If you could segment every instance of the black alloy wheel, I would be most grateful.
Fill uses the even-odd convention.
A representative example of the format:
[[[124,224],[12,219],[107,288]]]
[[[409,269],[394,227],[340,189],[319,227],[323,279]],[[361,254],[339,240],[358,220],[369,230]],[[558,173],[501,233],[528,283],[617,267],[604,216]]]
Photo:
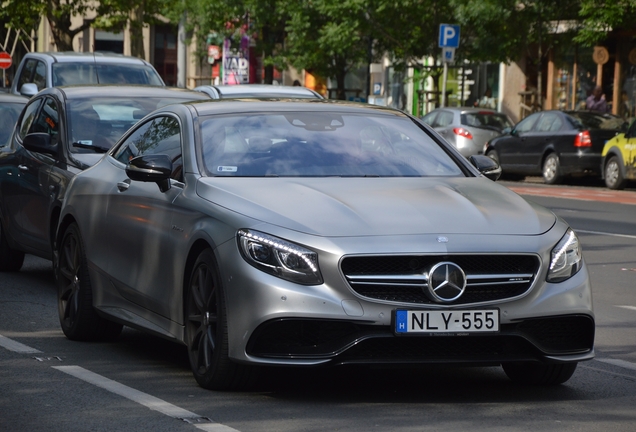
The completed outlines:
[[[612,156],[605,165],[604,179],[607,187],[614,190],[619,190],[624,189],[626,184],[626,180],[623,175],[622,168],[622,164],[620,160],[617,156]]]
[[[5,231],[0,220],[0,272],[10,272],[19,271],[23,264],[25,255],[23,252],[11,249],[6,238]]]
[[[533,385],[550,386],[562,384],[570,379],[577,367],[577,363],[570,363],[548,364],[540,363],[521,362],[517,363],[506,363],[502,364],[503,369],[506,374],[513,382],[524,385]]]
[[[205,250],[200,254],[195,263],[189,279],[185,309],[186,323],[185,334],[191,368],[196,380],[201,387],[213,390],[235,390],[248,385],[251,380],[252,368],[232,362],[229,358],[228,332],[225,301],[224,293],[220,281],[218,269],[213,253],[209,250]]]
[[[105,319],[99,316],[93,306],[93,294],[87,266],[83,243],[78,226],[74,222],[66,230],[62,239],[57,262],[56,274],[58,275],[58,311],[60,323],[64,333],[70,340],[111,340],[115,338],[121,333],[123,326]]]

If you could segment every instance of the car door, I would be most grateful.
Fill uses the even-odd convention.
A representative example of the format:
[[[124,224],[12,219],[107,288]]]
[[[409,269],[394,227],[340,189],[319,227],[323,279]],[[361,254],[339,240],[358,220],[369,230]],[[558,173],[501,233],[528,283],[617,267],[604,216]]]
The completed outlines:
[[[532,139],[527,140],[525,155],[530,170],[539,171],[542,169],[543,156],[548,152],[555,151],[560,154],[559,148],[563,140],[564,135],[561,131],[563,130],[565,125],[561,114],[553,111],[548,111],[543,113],[538,120],[534,128],[535,134]],[[567,143],[571,148],[571,138]]]
[[[10,235],[14,239],[19,242],[22,238],[21,218],[22,196],[26,187],[22,182],[32,180],[24,170],[28,168],[21,164],[26,151],[21,145],[20,136],[25,136],[32,124],[44,99],[39,98],[29,102],[24,109],[14,133],[9,142],[8,146],[2,148],[0,154],[0,203],[2,207],[3,227]]]
[[[621,140],[620,145],[622,157],[625,165],[625,172],[626,178],[632,180],[636,179],[636,121],[633,121],[629,129],[625,134],[623,140]]]
[[[528,147],[536,137],[533,128],[542,113],[536,113],[527,117],[517,124],[509,135],[497,141],[497,150],[500,163],[505,170],[511,172],[526,172],[529,164],[527,157]]]
[[[453,132],[453,127],[454,113],[450,111],[444,110],[439,110],[436,118],[433,124],[433,128],[441,135],[451,144],[455,144],[455,136]]]
[[[57,160],[51,155],[27,150],[22,145],[22,139],[27,135],[33,133],[47,133],[50,137],[51,145],[59,147],[60,137],[59,116],[60,108],[58,103],[53,97],[44,97],[30,105],[37,105],[37,112],[35,116],[27,118],[33,111],[26,111],[18,133],[14,138],[19,141],[16,145],[18,149],[16,158],[20,179],[17,183],[16,192],[18,198],[15,203],[16,207],[8,211],[15,217],[16,226],[19,232],[18,237],[18,242],[28,249],[49,253],[51,244],[49,233],[50,194],[49,185],[50,172]]]
[[[174,271],[172,256],[174,235],[171,223],[173,216],[173,202],[183,189],[181,166],[181,133],[178,119],[170,116],[161,116],[150,120],[139,126],[112,155],[121,165],[109,196],[106,219],[107,228],[104,247],[108,248],[108,274],[118,293],[132,303],[165,317],[169,317],[170,306],[174,303],[174,286],[165,282],[172,280]],[[134,157],[154,154],[167,154],[173,161],[173,171],[170,190],[161,193],[158,184],[130,180],[125,171],[125,165]]]

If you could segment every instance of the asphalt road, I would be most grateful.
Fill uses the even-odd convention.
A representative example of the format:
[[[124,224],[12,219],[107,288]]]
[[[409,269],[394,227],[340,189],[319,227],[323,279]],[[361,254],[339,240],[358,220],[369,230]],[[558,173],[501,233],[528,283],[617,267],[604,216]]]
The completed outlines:
[[[29,256],[22,272],[0,275],[0,431],[187,431],[204,430],[220,432],[281,431],[423,431],[492,430],[633,431],[636,424],[636,212],[636,205],[589,199],[589,194],[602,192],[601,188],[568,187],[570,195],[559,195],[557,188],[527,183],[503,183],[512,188],[530,188],[523,195],[555,211],[578,231],[593,284],[597,324],[596,359],[579,365],[574,377],[563,386],[548,388],[514,386],[499,368],[469,368],[439,367],[416,370],[400,369],[270,370],[254,392],[209,392],[198,387],[191,375],[184,347],[127,328],[115,343],[83,343],[68,341],[60,331],[56,309],[56,294],[49,263]],[[623,195],[636,198],[634,190]]]

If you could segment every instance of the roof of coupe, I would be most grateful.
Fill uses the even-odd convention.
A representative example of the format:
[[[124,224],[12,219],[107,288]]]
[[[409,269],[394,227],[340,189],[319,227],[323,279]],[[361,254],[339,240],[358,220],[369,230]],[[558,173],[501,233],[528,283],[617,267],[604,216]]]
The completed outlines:
[[[128,56],[120,54],[103,52],[96,52],[92,53],[88,52],[40,52],[27,54],[30,56],[44,59],[48,59],[55,62],[83,62],[92,61],[96,63],[112,63],[141,64],[149,64],[145,61],[136,57]]]

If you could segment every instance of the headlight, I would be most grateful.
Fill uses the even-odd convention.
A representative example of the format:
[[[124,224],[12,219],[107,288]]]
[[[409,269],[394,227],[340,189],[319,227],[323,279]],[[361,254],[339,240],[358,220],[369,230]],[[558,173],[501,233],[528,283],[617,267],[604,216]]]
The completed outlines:
[[[318,257],[316,253],[301,246],[273,236],[256,231],[242,229],[237,232],[238,243],[243,257],[248,263],[265,272],[296,283],[307,285],[320,285],[323,281],[318,265]]]
[[[573,230],[569,229],[564,236],[554,248],[551,253],[551,259],[550,266],[547,277],[547,282],[561,282],[568,279],[578,272],[582,265],[582,254],[579,241]]]

